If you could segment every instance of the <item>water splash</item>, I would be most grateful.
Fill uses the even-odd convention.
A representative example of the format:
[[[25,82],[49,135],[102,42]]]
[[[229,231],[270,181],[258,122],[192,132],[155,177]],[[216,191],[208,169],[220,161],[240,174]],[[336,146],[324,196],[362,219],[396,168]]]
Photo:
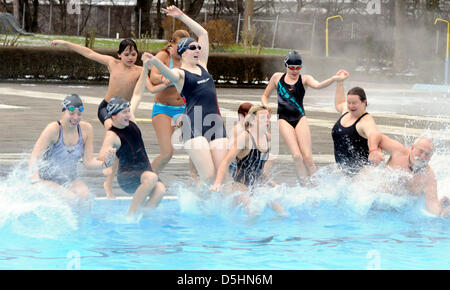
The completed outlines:
[[[21,235],[38,238],[48,238],[53,239],[78,229],[78,217],[76,212],[64,201],[60,197],[58,190],[42,183],[32,184],[27,181],[31,180],[28,170],[26,169],[25,160],[16,166],[12,171],[4,180],[0,180],[0,229],[4,229],[8,228],[16,234]]]

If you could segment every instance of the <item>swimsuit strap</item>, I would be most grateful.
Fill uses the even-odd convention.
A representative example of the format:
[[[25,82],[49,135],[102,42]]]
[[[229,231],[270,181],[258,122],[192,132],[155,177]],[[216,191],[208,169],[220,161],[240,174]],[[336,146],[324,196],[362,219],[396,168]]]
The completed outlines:
[[[366,115],[369,113],[367,112],[365,113],[358,118],[355,123],[356,124]]]
[[[169,68],[172,69],[173,67],[173,63],[172,50],[172,46],[170,46],[170,61]]]

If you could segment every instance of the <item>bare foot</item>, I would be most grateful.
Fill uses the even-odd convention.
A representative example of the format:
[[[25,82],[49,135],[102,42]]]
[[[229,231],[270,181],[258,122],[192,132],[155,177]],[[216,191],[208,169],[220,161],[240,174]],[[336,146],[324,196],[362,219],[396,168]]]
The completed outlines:
[[[108,184],[105,180],[104,184],[103,184],[107,199],[116,199],[115,195],[112,192],[112,185]]]

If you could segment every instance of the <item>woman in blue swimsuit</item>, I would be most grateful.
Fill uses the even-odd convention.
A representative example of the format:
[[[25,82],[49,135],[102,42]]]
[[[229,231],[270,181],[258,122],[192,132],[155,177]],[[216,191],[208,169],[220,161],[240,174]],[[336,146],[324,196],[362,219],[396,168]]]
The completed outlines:
[[[93,129],[90,124],[81,120],[82,113],[84,110],[83,103],[80,97],[74,93],[66,97],[62,104],[62,115],[60,120],[48,124],[39,137],[33,149],[29,162],[29,167],[31,171],[31,181],[33,184],[44,183],[60,189],[62,196],[68,201],[77,205],[80,201],[85,201],[89,200],[90,196],[89,190],[85,183],[78,179],[77,166],[81,158],[85,167],[89,169],[105,168],[107,164],[111,163],[114,159],[114,151],[106,151],[105,156],[106,162],[93,158]]]
[[[177,90],[186,101],[186,109],[182,119],[182,132],[184,143],[184,147],[196,168],[201,181],[210,183],[214,180],[217,168],[227,153],[227,142],[225,127],[219,110],[217,97],[213,79],[206,69],[209,52],[209,42],[207,30],[186,15],[174,5],[163,10],[170,16],[177,18],[189,27],[198,37],[198,41],[191,38],[183,38],[178,42],[177,51],[181,58],[181,65],[180,69],[175,68],[171,70],[155,57],[145,52],[151,59],[152,64],[168,79],[174,84]]]
[[[303,185],[307,185],[310,181],[308,180],[317,170],[312,157],[312,150],[311,135],[303,104],[304,95],[307,87],[318,89],[325,88],[340,78],[336,75],[324,81],[319,82],[310,75],[301,75],[300,72],[302,68],[302,57],[295,51],[291,51],[285,59],[285,63],[286,71],[273,74],[261,98],[262,104],[269,107],[268,100],[273,90],[277,90],[278,100],[278,123],[280,132],[293,158],[298,179]]]

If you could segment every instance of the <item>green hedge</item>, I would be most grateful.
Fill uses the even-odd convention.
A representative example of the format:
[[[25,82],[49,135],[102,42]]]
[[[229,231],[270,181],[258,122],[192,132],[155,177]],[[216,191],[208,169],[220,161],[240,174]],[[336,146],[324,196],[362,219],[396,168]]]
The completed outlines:
[[[107,68],[76,53],[65,48],[39,47],[0,47],[0,80],[13,79],[21,79],[50,80],[54,79],[68,81],[83,81],[106,82],[109,75]],[[208,69],[218,86],[249,86],[264,87],[267,81],[273,73],[284,69],[282,56],[264,55],[253,55],[229,53],[212,53],[209,58]],[[340,69],[346,69],[355,77],[359,79],[374,79],[386,81],[392,78],[393,74],[389,75],[384,72],[374,74],[354,71],[358,66],[358,57],[329,57],[304,55],[304,68],[302,73],[311,74],[318,80],[323,80],[333,75]],[[405,81],[416,81],[430,78],[427,71],[436,73],[443,68],[443,64],[427,62],[419,65],[417,75]],[[116,57],[116,51],[108,49],[98,49],[97,52]],[[139,55],[137,64],[142,65]]]

